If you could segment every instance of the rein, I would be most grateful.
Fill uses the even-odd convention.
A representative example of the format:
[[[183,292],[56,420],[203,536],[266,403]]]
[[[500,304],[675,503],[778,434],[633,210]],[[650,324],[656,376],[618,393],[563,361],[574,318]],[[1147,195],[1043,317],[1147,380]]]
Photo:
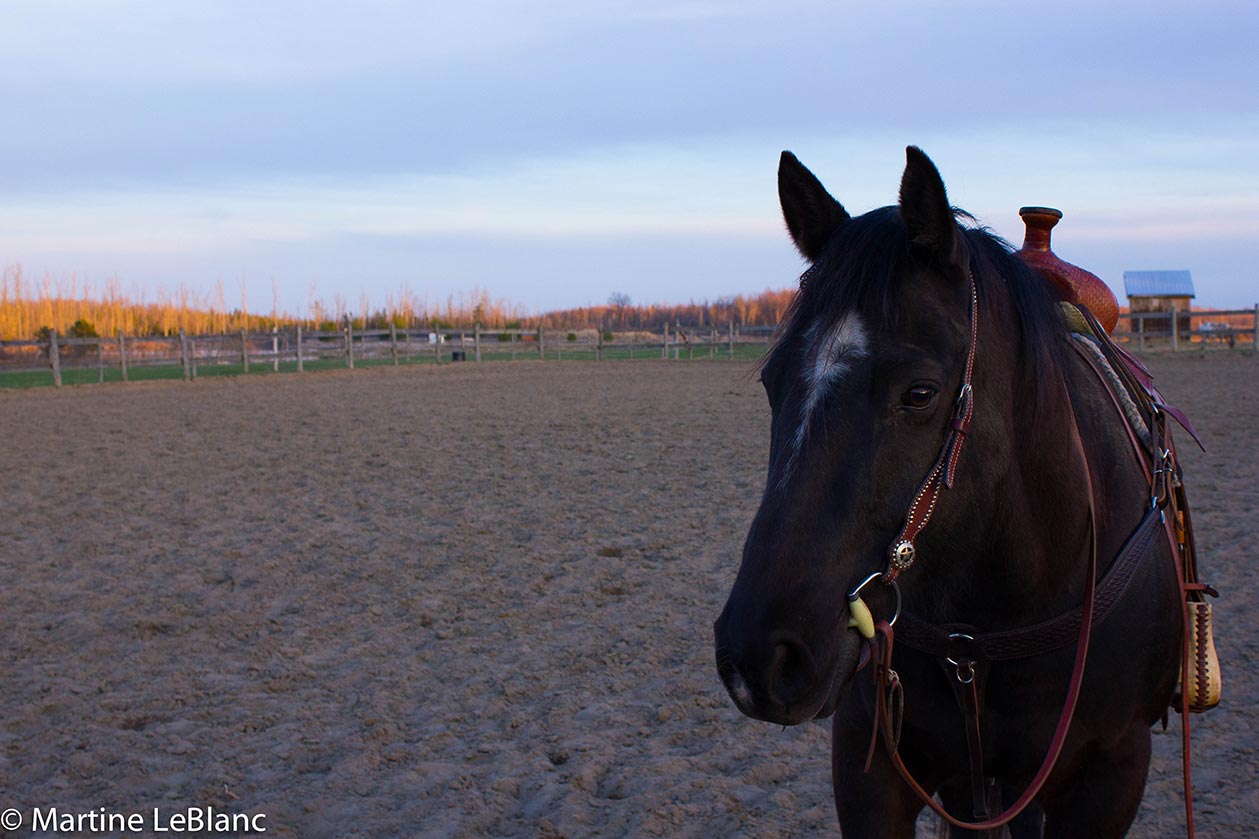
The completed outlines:
[[[978,334],[977,292],[972,272],[969,277],[971,338],[963,377],[947,435],[937,458],[912,499],[903,526],[889,547],[887,570],[869,578],[849,594],[850,622],[868,640],[877,699],[866,767],[868,772],[880,734],[893,766],[910,789],[948,823],[962,829],[981,831],[1001,827],[1019,816],[1038,795],[1056,765],[1070,729],[1082,685],[1093,627],[1105,619],[1118,603],[1155,541],[1155,535],[1167,526],[1163,508],[1168,502],[1167,466],[1150,472],[1152,504],[1124,545],[1102,582],[1098,583],[1098,533],[1092,475],[1074,409],[1070,409],[1070,439],[1083,464],[1088,506],[1089,545],[1083,605],[1065,614],[1032,626],[1003,632],[971,635],[962,628],[936,627],[901,611],[897,577],[913,565],[917,555],[914,540],[929,523],[942,491],[953,487],[958,459],[970,429],[974,408],[973,372]],[[1075,640],[1075,660],[1062,710],[1042,764],[1016,801],[999,815],[991,816],[991,782],[984,777],[981,729],[982,682],[990,662],[1029,658],[1065,647]],[[891,665],[897,618],[902,621],[901,640],[914,649],[934,655],[953,668],[951,682],[966,723],[973,805],[976,821],[968,822],[951,816],[913,776],[897,752],[903,713],[903,691],[899,676]],[[898,609],[891,620],[874,623],[859,591],[875,579],[894,589]],[[1188,833],[1193,836],[1186,724],[1185,772]]]

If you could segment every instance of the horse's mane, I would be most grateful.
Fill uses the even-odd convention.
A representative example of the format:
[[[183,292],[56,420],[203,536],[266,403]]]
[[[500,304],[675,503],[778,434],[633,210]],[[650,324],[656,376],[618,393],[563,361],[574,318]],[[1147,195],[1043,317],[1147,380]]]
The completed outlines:
[[[907,233],[898,208],[890,205],[847,220],[814,265],[801,276],[800,289],[788,310],[773,345],[765,357],[767,364],[813,322],[825,330],[849,312],[860,307],[878,310],[884,322],[895,329],[905,304],[896,282],[909,269],[910,254]],[[1017,359],[1021,382],[1033,411],[1043,403],[1061,368],[1066,331],[1056,298],[1047,284],[1013,253],[1012,246],[987,228],[975,225],[973,216],[955,208],[969,252],[980,304],[981,330],[1013,328],[995,317],[998,296],[1003,288],[1017,319],[1020,338]]]

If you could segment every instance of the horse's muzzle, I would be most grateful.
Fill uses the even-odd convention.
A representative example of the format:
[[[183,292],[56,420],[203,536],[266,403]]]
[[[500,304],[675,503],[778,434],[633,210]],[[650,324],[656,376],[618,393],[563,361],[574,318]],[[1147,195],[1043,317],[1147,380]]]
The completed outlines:
[[[843,690],[855,670],[860,655],[861,637],[853,630],[841,630],[825,640],[826,649],[814,649],[795,633],[779,630],[766,634],[764,643],[740,644],[725,613],[715,624],[716,656],[719,675],[736,706],[742,713],[752,718],[781,725],[794,725],[832,713]]]

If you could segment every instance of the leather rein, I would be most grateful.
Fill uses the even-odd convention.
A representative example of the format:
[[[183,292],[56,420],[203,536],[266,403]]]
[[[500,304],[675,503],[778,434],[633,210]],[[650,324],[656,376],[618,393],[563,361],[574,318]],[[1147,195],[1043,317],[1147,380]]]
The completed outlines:
[[[910,789],[950,825],[979,832],[1008,824],[1033,802],[1052,772],[1065,744],[1082,686],[1092,630],[1113,611],[1166,523],[1161,509],[1167,504],[1169,475],[1154,473],[1138,458],[1151,480],[1151,506],[1122,548],[1102,581],[1098,582],[1098,538],[1092,475],[1073,407],[1069,412],[1071,444],[1082,461],[1087,492],[1089,540],[1083,602],[1079,607],[1050,620],[1019,629],[983,634],[964,626],[937,627],[901,611],[897,577],[913,566],[917,553],[914,540],[928,524],[943,491],[953,487],[958,459],[967,438],[974,412],[973,375],[978,334],[978,293],[972,272],[969,277],[971,337],[963,379],[940,453],[912,499],[902,528],[888,548],[888,565],[881,574],[872,575],[849,594],[850,609],[869,612],[859,598],[862,587],[875,580],[894,589],[898,610],[891,620],[878,621],[867,635],[876,693],[875,716],[866,766],[868,772],[880,734],[892,764]],[[984,775],[980,718],[983,684],[990,662],[1025,659],[1060,649],[1075,641],[1075,659],[1063,707],[1042,764],[1017,800],[1003,812],[993,815],[994,783]],[[944,664],[966,723],[974,822],[955,818],[916,780],[900,758],[898,747],[903,711],[903,692],[898,674],[891,666],[895,635],[912,648],[937,657]],[[1186,806],[1190,837],[1193,833],[1186,733]]]

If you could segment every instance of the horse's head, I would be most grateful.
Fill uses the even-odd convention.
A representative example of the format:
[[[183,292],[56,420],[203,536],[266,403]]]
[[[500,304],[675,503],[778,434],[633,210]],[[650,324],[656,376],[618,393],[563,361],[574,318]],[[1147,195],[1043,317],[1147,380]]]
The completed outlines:
[[[745,543],[739,575],[715,628],[718,671],[738,707],[749,716],[785,725],[830,714],[858,665],[862,638],[848,626],[847,593],[870,575],[887,568],[889,546],[903,524],[911,500],[945,443],[971,343],[970,309],[971,287],[968,235],[958,226],[936,167],[920,150],[910,147],[898,204],[852,218],[795,157],[784,151],[779,168],[779,192],[786,225],[801,254],[811,263],[791,312],[763,366],[761,376],[772,410],[770,458],[765,492]],[[868,597],[877,618],[890,619],[893,605],[888,591]]]

